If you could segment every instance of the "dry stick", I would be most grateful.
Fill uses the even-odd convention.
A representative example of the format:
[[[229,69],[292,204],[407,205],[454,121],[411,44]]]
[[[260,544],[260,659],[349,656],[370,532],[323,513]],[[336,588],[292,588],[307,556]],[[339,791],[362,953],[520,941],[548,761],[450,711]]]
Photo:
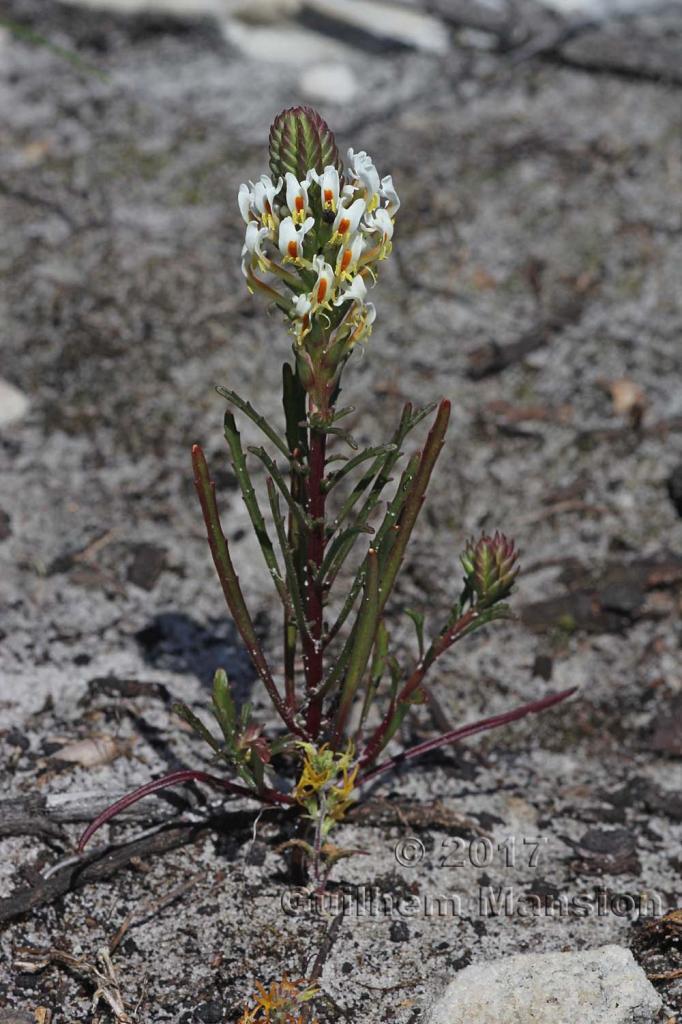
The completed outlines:
[[[200,446],[195,445],[191,451],[195,475],[195,484],[200,500],[206,526],[210,548],[227,604],[256,669],[278,713],[291,732],[299,736],[306,737],[308,733],[296,723],[293,712],[283,700],[277,688],[254,629],[229,552],[228,545],[221,526],[215,496],[215,486],[210,477],[204,454]]]
[[[559,692],[521,706],[515,709],[461,727],[443,735],[425,741],[383,762],[360,777],[357,781],[358,786],[365,784],[378,776],[399,766],[404,762],[418,757],[431,751],[456,742],[469,736],[496,728],[531,714],[538,713],[568,698],[578,690],[577,686],[572,688]]]
[[[253,810],[241,809],[211,815],[201,821],[185,822],[172,826],[159,828],[150,835],[139,837],[128,843],[112,845],[70,858],[61,865],[55,865],[49,876],[45,873],[35,883],[14,892],[8,897],[0,899],[0,924],[22,916],[37,907],[52,903],[66,893],[110,878],[132,862],[166,852],[196,842],[216,828],[233,834],[241,829],[252,830]],[[283,821],[290,813],[290,807],[277,809]]]
[[[90,860],[71,861],[48,878],[40,880],[35,884],[16,891],[10,896],[0,900],[0,924],[26,914],[36,907],[51,903],[68,892],[111,877],[120,869],[128,865],[133,859],[167,851],[192,842],[209,831],[209,823],[189,823],[184,825],[158,831],[152,836],[139,839],[120,847],[107,847],[104,851],[91,856]],[[240,812],[240,817],[246,817],[245,812]]]

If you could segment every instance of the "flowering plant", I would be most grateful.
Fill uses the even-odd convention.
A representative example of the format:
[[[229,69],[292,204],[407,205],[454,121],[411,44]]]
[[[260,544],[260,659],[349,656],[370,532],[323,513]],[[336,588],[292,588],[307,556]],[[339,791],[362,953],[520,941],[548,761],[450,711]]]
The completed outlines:
[[[417,631],[418,657],[407,670],[391,651],[387,607],[448,426],[449,402],[421,410],[406,404],[390,442],[362,450],[340,423],[351,410],[337,407],[342,372],[353,350],[370,335],[377,312],[366,296],[382,261],[389,256],[400,201],[390,176],[381,177],[367,153],[350,150],[344,166],[330,128],[313,109],[301,107],[283,111],[270,131],[270,175],[240,186],[237,203],[246,227],[241,266],[250,291],[262,294],[283,316],[292,337],[293,360],[283,366],[284,431],[279,430],[233,390],[217,388],[230,406],[224,417],[225,435],[238,485],[283,612],[283,650],[280,670],[274,669],[256,633],[221,524],[213,481],[200,446],[192,450],[195,480],[215,566],[230,613],[281,723],[280,731],[267,736],[247,705],[237,709],[225,671],[215,673],[212,710],[220,731],[219,739],[185,704],[175,707],[229,770],[229,777],[188,769],[152,781],[105,810],[84,832],[80,848],[103,822],[147,793],[192,779],[267,803],[297,807],[313,830],[313,842],[293,840],[310,855],[318,881],[320,860],[344,854],[324,841],[364,784],[382,773],[438,747],[541,710],[567,697],[573,690],[552,695],[499,715],[455,729],[379,761],[413,705],[430,700],[425,676],[447,649],[480,628],[510,614],[506,601],[518,572],[515,544],[500,533],[469,542],[461,558],[464,577],[443,625],[426,644],[423,614],[410,612]],[[409,433],[436,409],[424,446],[409,456],[385,506],[381,505]],[[237,409],[259,428],[269,445],[243,448],[232,409]],[[253,485],[248,455],[266,468],[266,494],[259,495]],[[361,549],[354,577],[343,576],[350,554]],[[267,497],[271,526],[261,511]]]

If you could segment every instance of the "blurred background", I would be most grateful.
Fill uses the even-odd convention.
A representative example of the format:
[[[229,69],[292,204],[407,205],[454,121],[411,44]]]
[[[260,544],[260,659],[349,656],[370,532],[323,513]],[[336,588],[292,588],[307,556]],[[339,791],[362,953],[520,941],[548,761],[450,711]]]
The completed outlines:
[[[336,132],[341,151],[365,148],[396,183],[402,202],[394,252],[373,295],[379,314],[372,341],[346,377],[347,398],[359,407],[354,429],[365,437],[387,436],[404,398],[427,402],[442,392],[454,401],[452,440],[430,505],[431,524],[410,586],[447,590],[464,535],[499,526],[516,535],[525,556],[528,615],[537,631],[553,629],[561,615],[587,630],[620,628],[641,614],[642,582],[600,604],[584,577],[560,580],[562,557],[591,577],[615,555],[660,556],[680,539],[682,388],[682,239],[682,6],[679,2],[612,0],[421,0],[392,4],[353,0],[90,0],[81,4],[11,0],[2,6],[0,36],[0,152],[3,496],[0,505],[10,627],[4,640],[6,679],[35,661],[34,700],[67,686],[63,665],[111,666],[111,659],[139,656],[138,634],[162,617],[195,609],[202,621],[222,615],[202,541],[188,465],[188,446],[199,439],[216,455],[235,540],[267,621],[272,605],[224,457],[216,383],[228,384],[277,416],[278,380],[289,342],[280,326],[246,293],[238,264],[243,231],[235,200],[238,184],[267,170],[267,129],[278,110],[301,101],[317,106]],[[560,605],[541,611],[548,594]]]
[[[111,717],[83,711],[82,696],[98,679],[157,681],[188,701],[204,702],[212,669],[223,663],[246,695],[253,679],[227,619],[212,570],[191,478],[189,446],[201,441],[211,460],[234,556],[266,645],[276,651],[281,626],[226,456],[217,383],[233,388],[277,418],[281,363],[289,353],[286,332],[245,289],[239,263],[244,228],[235,202],[239,184],[267,170],[267,129],[278,110],[301,102],[316,106],[334,129],[341,151],[367,149],[401,195],[393,252],[371,297],[379,313],[372,338],[345,373],[343,402],[358,407],[349,425],[361,442],[387,439],[404,400],[453,399],[453,424],[395,607],[424,608],[436,627],[461,574],[456,558],[469,534],[500,528],[517,539],[524,567],[515,604],[520,620],[474,639],[445,666],[441,711],[453,722],[495,712],[555,688],[580,684],[581,702],[513,733],[513,750],[539,743],[536,793],[558,793],[567,778],[580,780],[588,804],[593,785],[629,782],[634,771],[679,791],[682,750],[682,100],[682,4],[677,0],[416,0],[390,4],[363,0],[92,0],[80,4],[38,0],[4,0],[0,9],[0,600],[0,744],[9,787],[23,793],[64,738],[114,728]],[[144,782],[169,752],[137,738],[147,763],[120,758],[87,780],[102,790]],[[654,790],[638,788],[625,802],[646,819]],[[662,857],[647,878],[651,885],[676,870]],[[414,640],[396,616],[394,637],[407,650]],[[58,775],[49,786],[69,790],[74,777]],[[433,726],[424,716],[410,725],[420,736]]]

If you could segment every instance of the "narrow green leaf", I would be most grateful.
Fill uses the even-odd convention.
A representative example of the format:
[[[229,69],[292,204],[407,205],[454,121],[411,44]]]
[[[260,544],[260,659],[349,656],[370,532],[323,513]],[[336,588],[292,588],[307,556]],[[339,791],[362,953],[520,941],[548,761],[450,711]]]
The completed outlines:
[[[190,708],[183,702],[177,702],[172,705],[172,711],[189,724],[194,731],[206,742],[217,755],[223,757],[225,753],[221,745],[206,726]]]
[[[399,450],[395,443],[390,443],[384,445],[368,448],[348,460],[342,468],[330,475],[323,485],[324,492],[328,493],[361,463],[371,458]]]
[[[379,620],[375,640],[370,671],[366,688],[365,696],[359,722],[360,727],[364,724],[385,671],[388,652],[389,635],[383,620]]]
[[[275,552],[262,515],[248,469],[239,433],[232,412],[226,411],[224,419],[224,432],[231,454],[232,462],[247,510],[270,576],[285,609],[290,608],[290,602],[286,587],[280,571]]]
[[[213,712],[227,742],[232,746],[234,745],[234,734],[236,722],[236,710],[227,675],[223,669],[217,669],[214,676],[212,697],[213,703]]]
[[[307,534],[314,526],[300,504],[294,499],[281,473],[276,464],[262,447],[250,446],[248,450],[261,461],[284,498],[292,514],[298,522],[301,529]]]
[[[331,579],[335,578],[345,558],[352,548],[352,543],[359,534],[374,534],[374,529],[367,525],[350,527],[340,533],[327,548],[319,574],[319,580],[323,581],[328,573]]]
[[[379,620],[380,608],[378,552],[373,548],[369,548],[366,560],[367,568],[363,601],[357,617],[354,641],[350,653],[339,705],[335,720],[332,741],[332,746],[339,747],[354,698],[364,676],[374,643]]]
[[[426,490],[434,467],[443,445],[449,419],[450,403],[446,399],[440,403],[437,414],[420,458],[418,468],[404,501],[399,520],[390,539],[390,549],[386,557],[382,558],[381,589],[381,605],[382,611],[391,592],[400,569],[407,545],[423,503]],[[380,538],[381,529],[377,535],[377,543],[381,544],[384,538]]]
[[[216,390],[219,394],[242,412],[257,425],[269,440],[288,458],[290,453],[285,441],[281,437],[277,431],[271,426],[264,416],[256,411],[251,403],[243,399],[235,392],[222,386],[217,386]]]
[[[215,487],[211,479],[204,454],[200,446],[195,445],[192,450],[195,484],[199,496],[214,564],[229,608],[236,626],[275,708],[284,722],[295,735],[307,735],[296,722],[291,708],[282,700],[257,636],[230,556],[229,549],[221,524],[215,497]]]
[[[294,555],[286,535],[284,519],[281,512],[279,502],[274,483],[271,478],[268,478],[267,487],[273,519],[285,566],[286,578],[292,605],[294,618],[298,632],[308,638],[309,633],[306,621],[299,579],[294,560]]]
[[[420,660],[424,657],[425,646],[424,639],[424,626],[425,618],[424,613],[411,609],[406,608],[405,612],[414,624],[417,636],[419,656]]]
[[[283,404],[285,416],[287,442],[290,454],[299,449],[304,456],[307,451],[307,437],[305,427],[301,425],[306,415],[306,393],[301,383],[297,371],[288,363],[284,363],[282,368],[283,376]]]

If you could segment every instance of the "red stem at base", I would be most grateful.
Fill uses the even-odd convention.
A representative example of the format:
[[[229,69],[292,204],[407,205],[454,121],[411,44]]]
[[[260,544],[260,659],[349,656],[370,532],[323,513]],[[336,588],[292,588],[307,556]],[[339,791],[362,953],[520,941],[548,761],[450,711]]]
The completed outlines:
[[[565,700],[577,691],[577,686],[520,706],[512,710],[471,723],[437,737],[425,741],[389,759],[362,775],[357,781],[357,786],[362,785],[380,775],[397,767],[404,762],[418,757],[431,751],[458,741],[472,735],[499,727],[531,714],[538,713]]]
[[[247,787],[237,783],[233,783],[202,771],[186,769],[168,774],[150,782],[127,794],[100,813],[88,826],[80,837],[77,848],[78,852],[82,852],[88,841],[100,827],[124,810],[146,796],[161,790],[192,781],[202,782],[227,791],[236,795],[247,796],[268,804],[283,804],[290,805],[296,802],[292,796],[266,788],[260,793],[256,793]]]

